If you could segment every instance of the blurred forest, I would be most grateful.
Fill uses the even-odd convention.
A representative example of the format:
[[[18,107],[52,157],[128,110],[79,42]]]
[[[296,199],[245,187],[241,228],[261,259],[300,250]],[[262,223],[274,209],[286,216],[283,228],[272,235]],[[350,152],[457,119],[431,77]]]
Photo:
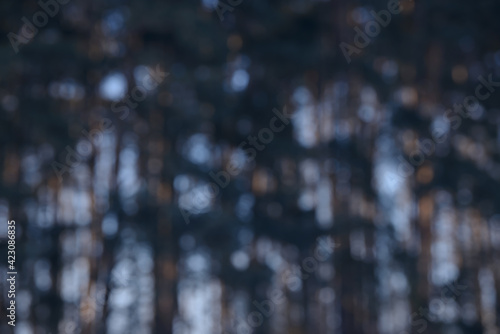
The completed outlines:
[[[356,27],[363,29],[373,14],[388,8],[388,1],[267,0],[62,1],[35,35],[15,52],[8,33],[22,34],[23,23],[43,8],[36,0],[1,3],[0,86],[0,252],[1,259],[0,333],[33,334],[75,333],[146,334],[279,333],[500,334],[500,181],[500,89],[483,81],[500,82],[500,2],[487,0],[405,0],[400,3],[402,10],[348,62],[339,46],[343,42],[355,46]],[[16,221],[17,308],[15,328],[7,325],[7,223],[10,218]],[[250,160],[240,145],[269,125],[277,112],[290,115],[288,124]],[[489,93],[471,112],[448,124],[442,116],[468,96],[476,96]],[[245,167],[209,198],[205,189],[234,161]],[[145,96],[139,96],[137,87],[147,87]]]

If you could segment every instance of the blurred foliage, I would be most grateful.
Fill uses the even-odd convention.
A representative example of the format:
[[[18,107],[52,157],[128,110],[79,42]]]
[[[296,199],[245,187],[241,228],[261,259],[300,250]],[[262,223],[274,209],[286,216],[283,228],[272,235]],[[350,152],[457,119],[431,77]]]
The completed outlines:
[[[500,80],[500,2],[481,0],[401,1],[402,11],[348,63],[339,46],[342,41],[354,45],[356,27],[363,29],[374,11],[387,9],[387,1],[242,1],[220,19],[213,1],[69,1],[15,54],[7,36],[11,32],[19,35],[25,16],[29,21],[41,8],[35,0],[0,4],[3,39],[0,49],[0,217],[18,221],[18,333],[247,333],[250,327],[254,333],[418,333],[425,326],[425,333],[499,333],[500,287],[498,253],[500,249],[499,186],[499,92],[495,91],[455,130],[442,123],[444,113],[476,91],[480,77]],[[238,153],[238,145],[270,125],[274,108],[295,114],[289,124],[210,201],[199,194]],[[158,66],[170,74],[124,117],[113,109]],[[313,258],[320,239],[335,243],[333,254],[310,270],[305,259]],[[270,317],[254,305],[269,299],[272,291],[282,292],[285,302],[275,306]],[[421,164],[410,165],[422,140],[430,140],[433,148]],[[432,128],[446,129],[446,139],[440,144],[433,139]],[[54,170],[54,161],[68,167],[61,181]],[[5,319],[6,287],[2,285],[0,316]],[[97,133],[91,151],[82,130]],[[252,329],[251,312],[262,314],[262,324]],[[295,268],[303,273],[299,282],[285,278]],[[441,297],[452,282],[464,288]],[[110,119],[113,131],[102,132],[102,119]],[[0,232],[2,254],[6,254],[6,232]],[[12,332],[2,321],[0,333]],[[414,171],[401,176],[402,165]],[[77,154],[68,160],[68,148]]]

